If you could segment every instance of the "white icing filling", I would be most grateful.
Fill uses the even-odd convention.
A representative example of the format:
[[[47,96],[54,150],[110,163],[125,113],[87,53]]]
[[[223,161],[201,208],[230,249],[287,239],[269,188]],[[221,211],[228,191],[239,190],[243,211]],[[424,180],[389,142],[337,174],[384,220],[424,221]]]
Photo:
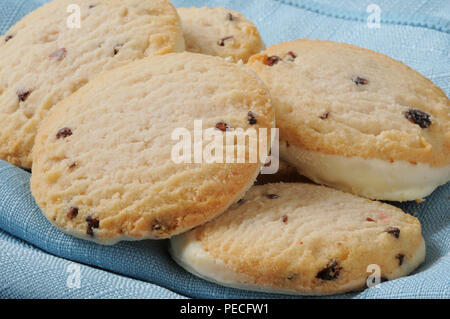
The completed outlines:
[[[286,143],[280,143],[280,151],[281,157],[296,167],[300,173],[317,183],[326,185],[372,199],[398,201],[404,201],[421,199],[429,195],[438,187],[450,181],[450,165],[436,168],[420,163],[414,165],[405,161],[396,161],[392,163],[387,161],[376,159],[365,159],[358,157],[347,157],[339,155],[331,155],[302,149],[291,145],[287,148]]]
[[[177,236],[171,239],[171,253],[173,257],[177,262],[179,264],[190,272],[204,279],[218,283],[244,282],[250,279],[243,275],[240,276],[223,262],[219,260],[215,261],[213,256],[203,249],[200,241],[196,241],[193,237],[192,233],[188,233],[188,234]]]

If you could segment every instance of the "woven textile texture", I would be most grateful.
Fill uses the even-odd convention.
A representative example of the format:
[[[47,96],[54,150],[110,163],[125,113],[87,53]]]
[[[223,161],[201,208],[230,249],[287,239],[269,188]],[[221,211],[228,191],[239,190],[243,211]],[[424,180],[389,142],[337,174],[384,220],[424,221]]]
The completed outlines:
[[[29,188],[30,174],[5,162],[0,161],[0,297],[7,298],[248,298],[293,298],[286,296],[251,292],[222,287],[194,277],[176,265],[167,253],[167,241],[124,242],[109,248],[73,238],[55,229],[45,218],[33,200]],[[431,79],[449,95],[450,87],[450,1],[430,0],[363,0],[359,1],[305,0],[173,0],[174,6],[220,6],[239,11],[256,23],[267,45],[298,38],[323,39],[350,43],[384,53],[405,63]],[[409,213],[417,214],[423,226],[423,234],[427,244],[426,262],[410,276],[381,284],[365,291],[327,298],[450,298],[450,183],[436,191],[422,203],[410,202],[397,205]],[[42,0],[0,0],[0,35],[24,15],[46,2]],[[379,28],[368,28],[367,20],[374,10],[380,11],[381,23]]]

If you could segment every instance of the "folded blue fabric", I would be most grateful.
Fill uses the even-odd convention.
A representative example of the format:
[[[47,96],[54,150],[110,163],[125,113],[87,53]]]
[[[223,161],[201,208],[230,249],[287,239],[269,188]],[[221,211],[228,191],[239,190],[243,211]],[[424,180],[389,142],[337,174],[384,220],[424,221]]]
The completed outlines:
[[[48,222],[34,202],[29,189],[29,173],[0,160],[0,297],[61,298],[172,298],[180,297],[215,298],[266,298],[270,297],[291,298],[287,296],[251,292],[222,287],[202,280],[187,273],[173,262],[167,252],[167,241],[146,241],[120,244],[108,247],[76,239],[59,231]],[[369,14],[366,10],[371,1],[340,1],[337,9],[335,1],[327,0],[316,1],[234,0],[174,0],[175,6],[222,6],[242,12],[256,23],[267,45],[298,38],[325,39],[351,43],[387,54],[404,62],[430,78],[449,95],[450,91],[450,2],[432,0],[419,2],[378,0],[377,4],[381,10],[381,28],[368,28],[366,21]],[[422,203],[410,202],[396,205],[408,212],[417,214],[423,226],[423,234],[427,244],[426,262],[411,276],[388,282],[362,292],[336,296],[332,298],[450,298],[450,292],[450,214],[450,183],[436,191]],[[47,1],[39,0],[1,0],[0,5],[0,34],[4,32],[22,16]]]
[[[72,262],[66,259],[55,257],[36,248],[31,245],[11,236],[0,230],[0,297],[5,298],[126,298],[183,298],[183,297],[164,288],[148,283]]]

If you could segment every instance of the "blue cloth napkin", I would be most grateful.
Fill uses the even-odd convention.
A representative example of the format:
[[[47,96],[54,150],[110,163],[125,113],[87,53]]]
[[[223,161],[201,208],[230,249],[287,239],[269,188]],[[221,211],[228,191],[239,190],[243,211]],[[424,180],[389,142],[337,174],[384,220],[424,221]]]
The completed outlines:
[[[205,281],[189,274],[175,264],[167,253],[167,241],[124,242],[111,247],[101,246],[73,238],[55,229],[45,218],[35,203],[29,189],[30,174],[5,162],[0,161],[0,297],[17,298],[214,298],[292,298],[287,296],[251,292],[222,287]],[[368,28],[367,19],[372,12],[366,12],[372,0],[353,1],[249,0],[245,1],[235,0],[174,0],[175,6],[221,6],[242,12],[256,23],[267,45],[298,38],[325,39],[351,43],[387,54],[404,62],[431,79],[449,95],[450,91],[450,1],[430,0],[413,1],[401,0],[395,1],[377,0],[376,4],[381,11],[381,28]],[[427,244],[426,262],[410,276],[381,284],[365,291],[336,296],[331,298],[450,298],[450,237],[450,183],[436,191],[422,203],[410,202],[396,205],[408,212],[417,215],[423,225],[423,234]],[[21,17],[47,1],[41,0],[0,0],[0,35]]]

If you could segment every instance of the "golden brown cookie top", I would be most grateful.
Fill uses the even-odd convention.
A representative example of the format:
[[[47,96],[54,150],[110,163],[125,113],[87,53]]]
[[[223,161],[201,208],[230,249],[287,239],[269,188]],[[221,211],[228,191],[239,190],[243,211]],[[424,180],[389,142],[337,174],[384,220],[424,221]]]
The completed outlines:
[[[260,76],[270,89],[277,117],[277,125],[280,129],[281,139],[295,146],[308,150],[351,157],[356,156],[366,159],[375,158],[388,161],[402,160],[412,163],[425,163],[435,167],[450,165],[450,101],[443,91],[426,78],[402,63],[379,53],[347,44],[326,41],[298,40],[272,46],[263,53],[253,56],[247,65]]]
[[[153,54],[162,54],[185,50],[179,18],[174,7],[166,0],[143,1],[139,0],[115,0],[103,1],[81,0],[56,0],[47,4],[30,13],[0,37],[0,122],[5,124],[0,126],[0,158],[23,167],[31,168],[31,152],[39,125],[54,105],[77,90],[100,73]]]
[[[216,216],[241,197],[254,182],[261,166],[261,162],[229,163],[195,163],[195,120],[202,120],[203,130],[210,129],[222,136],[227,133],[220,129],[222,124],[230,130],[241,128],[245,130],[274,127],[274,116],[268,91],[259,79],[245,67],[214,57],[190,53],[177,53],[143,59],[102,75],[60,103],[41,126],[33,153],[32,193],[49,220],[65,231],[80,237],[106,243],[113,243],[119,240],[133,240],[149,238],[166,238],[196,226]],[[182,141],[175,133],[179,128],[189,135],[190,163],[177,163],[173,157],[174,147]],[[200,143],[202,153],[212,141],[205,137]],[[249,123],[250,110],[256,120]],[[246,155],[253,149],[245,147]],[[230,146],[236,151],[236,142]]]
[[[216,219],[189,232],[172,239],[174,256],[178,262],[195,273],[230,286],[269,291],[309,294],[322,294],[343,292],[364,287],[369,274],[367,266],[374,264],[379,266],[382,278],[393,279],[409,273],[423,261],[425,250],[419,221],[396,207],[362,198],[326,187],[311,184],[289,183],[279,183],[252,187],[242,200]]]
[[[241,59],[244,63],[254,54],[261,52],[265,47],[258,31],[254,24],[240,13],[228,9],[203,7],[201,8],[192,7],[190,8],[177,8],[181,20],[186,44],[186,50],[191,52],[223,57],[224,58],[231,57],[233,61],[237,62]]]

